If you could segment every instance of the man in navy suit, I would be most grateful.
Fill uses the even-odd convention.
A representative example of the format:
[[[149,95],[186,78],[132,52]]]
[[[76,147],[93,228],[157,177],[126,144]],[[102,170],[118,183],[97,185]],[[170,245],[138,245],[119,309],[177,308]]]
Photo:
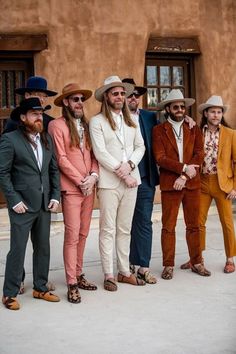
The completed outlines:
[[[135,265],[140,266],[137,272],[137,276],[141,279],[145,280],[146,283],[155,284],[157,280],[155,276],[150,273],[149,266],[151,257],[152,241],[152,223],[151,219],[153,207],[153,203],[155,194],[155,188],[159,183],[159,177],[155,161],[152,152],[152,129],[158,122],[156,117],[156,113],[141,109],[138,109],[140,97],[146,93],[147,89],[141,86],[137,86],[132,78],[126,78],[121,81],[133,84],[135,88],[132,94],[127,99],[128,105],[132,115],[140,125],[140,129],[142,134],[146,150],[144,155],[141,161],[138,165],[142,183],[139,185],[138,190],[136,204],[132,223],[130,252],[130,258],[131,270],[135,273]]]

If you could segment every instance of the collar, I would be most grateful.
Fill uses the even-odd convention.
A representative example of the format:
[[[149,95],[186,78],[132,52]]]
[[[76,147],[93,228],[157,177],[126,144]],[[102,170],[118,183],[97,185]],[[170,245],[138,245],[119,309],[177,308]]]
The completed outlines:
[[[203,127],[203,131],[205,134],[206,131],[210,131],[208,126],[206,123]],[[216,132],[220,131],[221,125],[220,123],[216,130],[215,132]]]

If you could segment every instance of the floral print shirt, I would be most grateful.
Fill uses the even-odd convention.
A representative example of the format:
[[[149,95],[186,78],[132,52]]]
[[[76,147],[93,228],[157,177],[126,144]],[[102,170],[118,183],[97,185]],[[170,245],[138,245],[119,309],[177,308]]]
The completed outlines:
[[[217,174],[217,161],[219,144],[220,126],[218,127],[216,131],[213,132],[209,130],[207,125],[206,124],[203,128],[204,142],[204,153],[205,151],[204,157],[204,161],[202,167],[202,173],[205,174]]]

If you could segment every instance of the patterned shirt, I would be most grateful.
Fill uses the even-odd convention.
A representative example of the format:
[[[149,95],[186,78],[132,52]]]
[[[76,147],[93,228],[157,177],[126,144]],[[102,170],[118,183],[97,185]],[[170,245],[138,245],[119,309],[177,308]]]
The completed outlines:
[[[217,174],[217,161],[219,144],[220,126],[218,127],[216,131],[211,131],[209,130],[207,125],[206,124],[203,128],[204,142],[204,161],[202,167],[202,173],[205,174]]]

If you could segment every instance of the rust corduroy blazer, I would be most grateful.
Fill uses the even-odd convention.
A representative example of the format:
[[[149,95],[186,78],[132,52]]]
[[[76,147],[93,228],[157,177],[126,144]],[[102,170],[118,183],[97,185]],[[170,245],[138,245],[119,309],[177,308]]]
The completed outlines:
[[[203,143],[203,139],[199,126],[194,126],[191,130],[186,122],[183,123],[183,163],[179,161],[179,156],[176,141],[171,124],[168,121],[153,128],[153,151],[155,159],[160,169],[160,189],[163,191],[169,191],[174,190],[173,186],[176,179],[181,175],[184,164],[196,164],[200,166],[202,164],[204,155]],[[186,184],[186,188],[191,189],[195,189],[200,188],[200,179],[199,168],[197,174],[192,180],[188,178]]]

